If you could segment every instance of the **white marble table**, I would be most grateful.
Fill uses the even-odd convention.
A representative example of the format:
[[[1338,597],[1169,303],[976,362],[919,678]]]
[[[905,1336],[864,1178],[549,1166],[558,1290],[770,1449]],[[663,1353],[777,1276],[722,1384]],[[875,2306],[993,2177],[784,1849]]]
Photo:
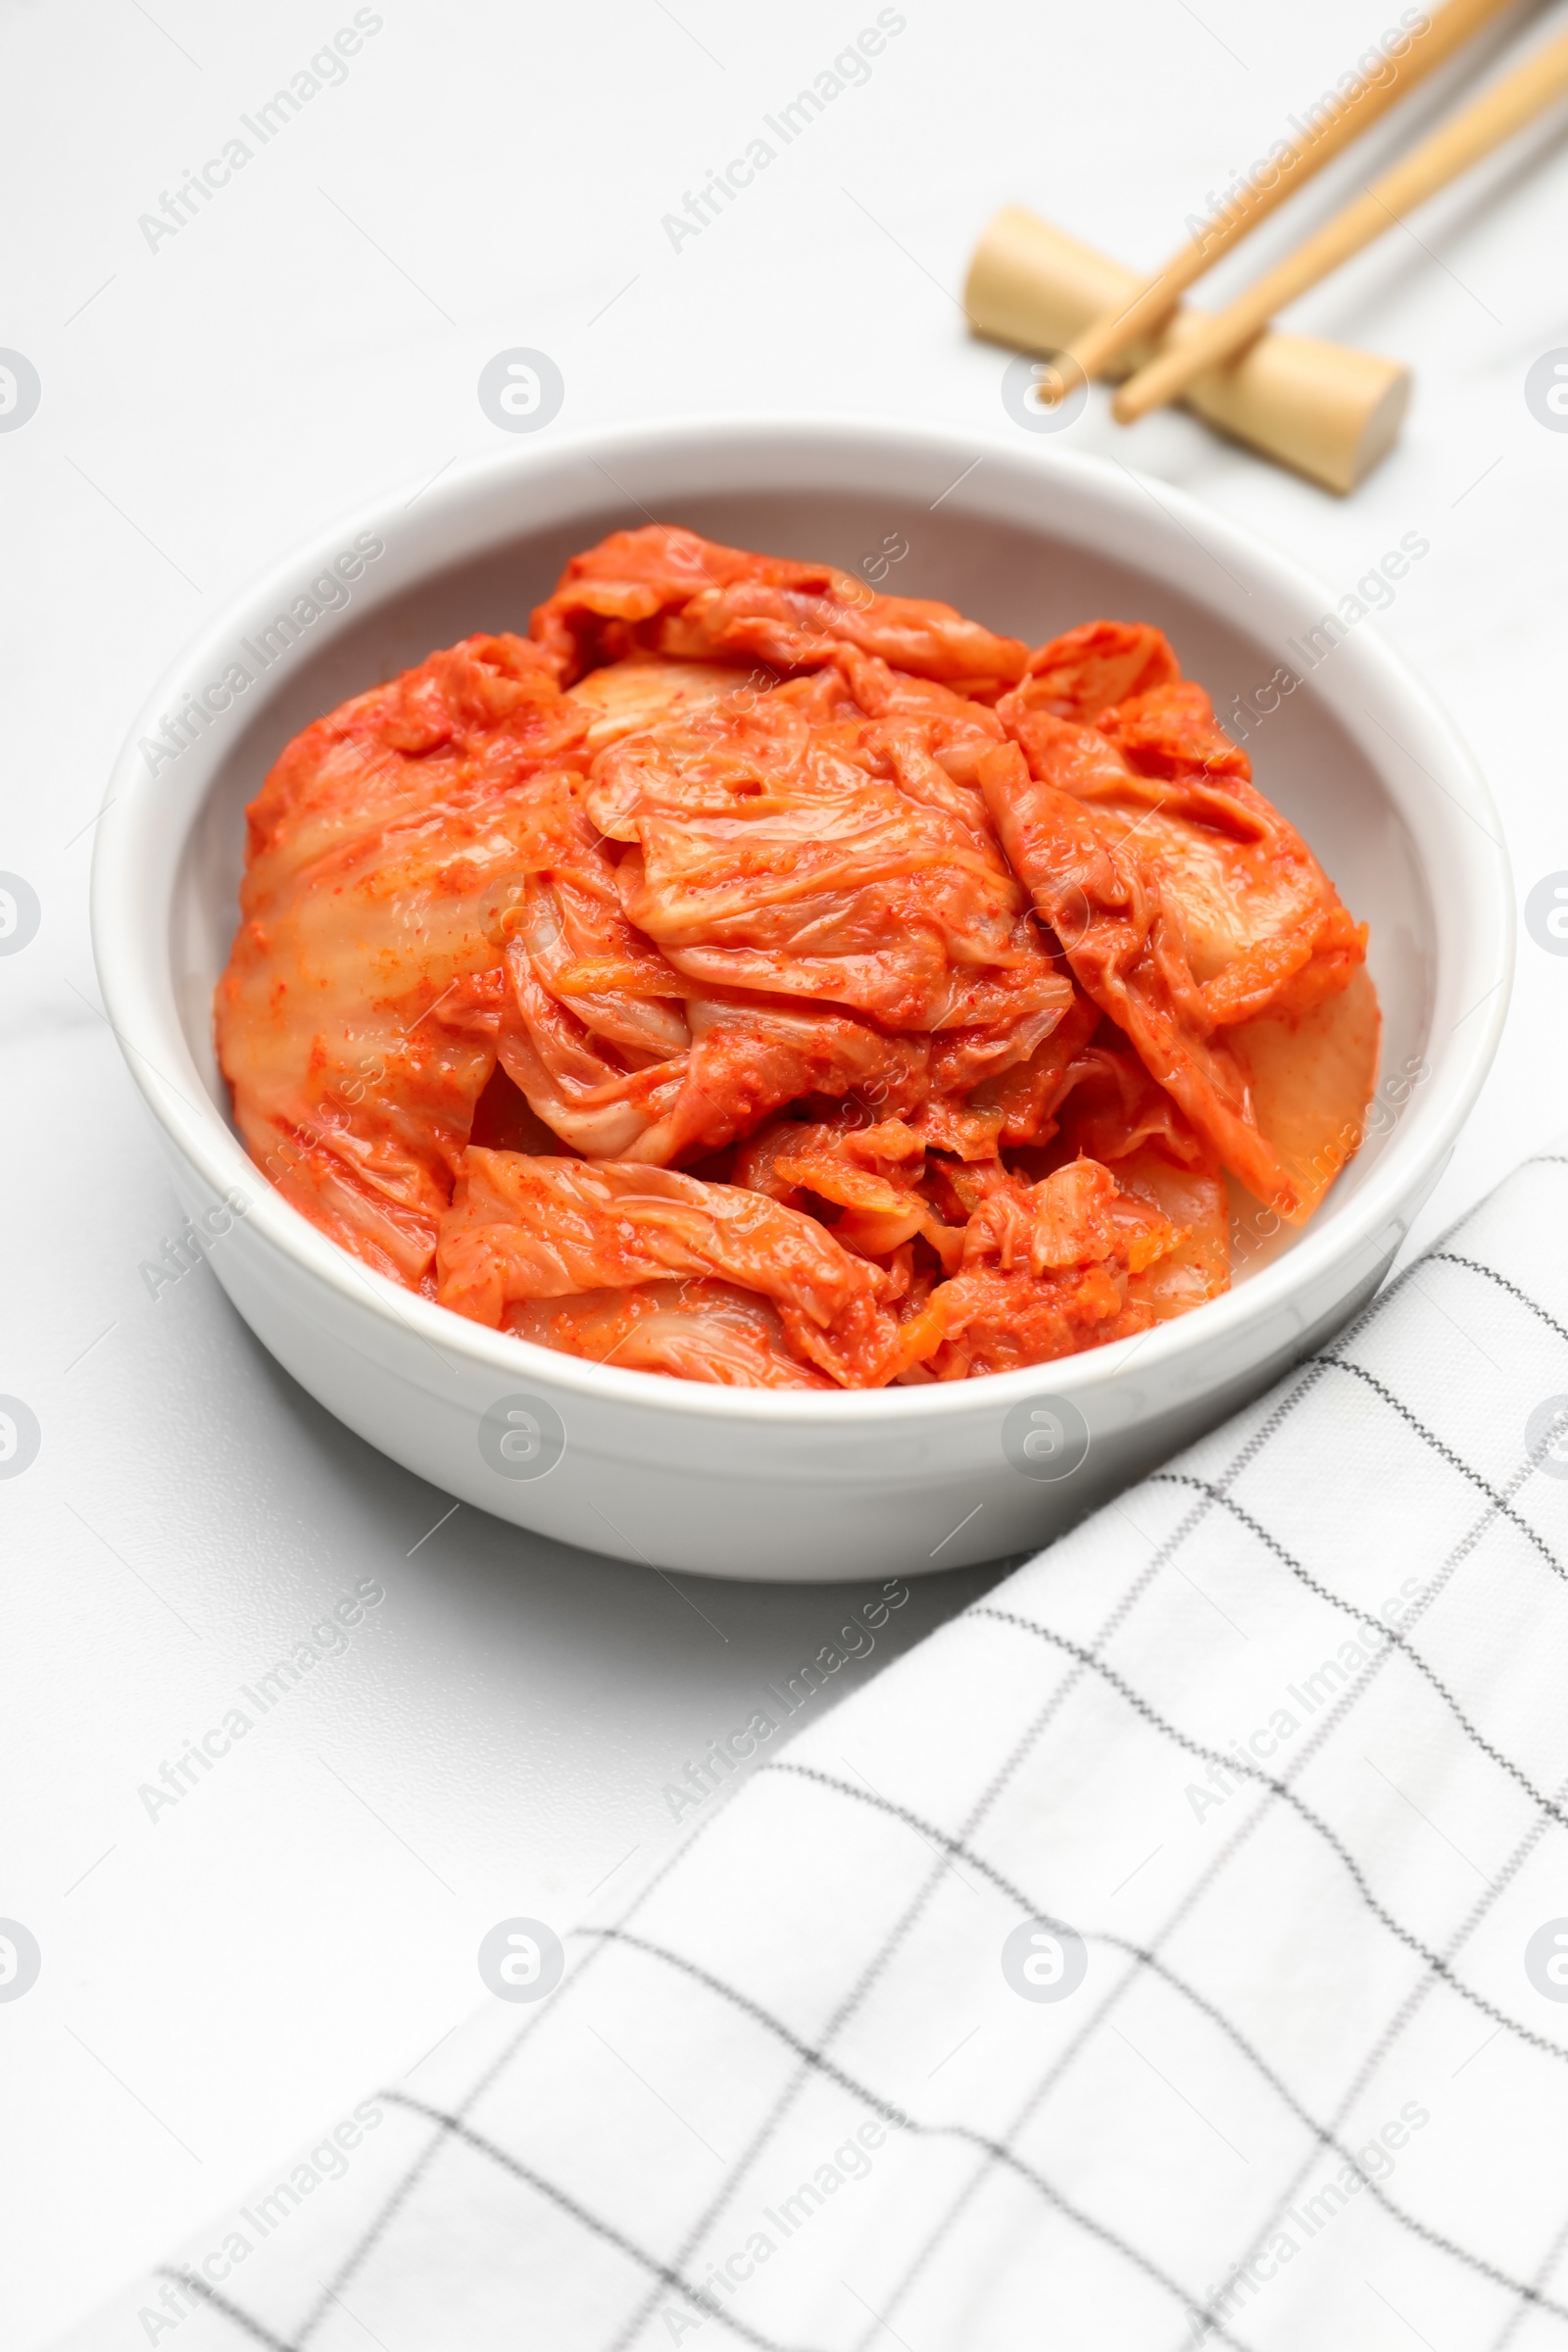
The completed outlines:
[[[0,861],[37,893],[37,937],[0,963],[0,1096],[7,1113],[1,1391],[25,1398],[44,1433],[36,1463],[3,1484],[0,1909],[38,1936],[44,1969],[25,1998],[0,2005],[0,2339],[32,2352],[245,2186],[262,2164],[443,2035],[478,1997],[474,1946],[497,1918],[570,1910],[599,1880],[640,1868],[675,1831],[664,1786],[834,1633],[855,1593],[668,1580],[516,1537],[422,1487],[330,1422],[257,1348],[204,1269],[151,1297],[138,1270],[172,1229],[174,1197],[96,1000],[84,911],[92,820],[111,755],[152,676],[218,601],[333,513],[502,444],[475,395],[485,362],[519,344],[549,352],[565,381],[560,425],[696,410],[893,412],[1004,430],[1001,353],[967,340],[955,297],[971,238],[998,202],[1021,199],[1132,263],[1154,263],[1179,227],[1386,25],[1361,0],[1325,0],[1306,16],[1229,0],[1148,0],[1071,13],[1000,0],[745,12],[708,0],[613,0],[595,10],[411,0],[234,11],[210,0],[15,0],[1,19],[10,259],[0,339],[38,370],[38,412],[0,442],[6,713]],[[1097,395],[1067,440],[1181,485],[1290,547],[1343,594],[1408,532],[1432,543],[1378,622],[1448,700],[1493,778],[1524,896],[1568,861],[1559,702],[1568,441],[1526,408],[1526,370],[1568,338],[1559,261],[1568,168],[1550,125],[1302,305],[1299,322],[1413,360],[1419,393],[1402,445],[1354,500],[1341,504],[1167,415],[1121,435]],[[1428,1234],[1568,1119],[1568,962],[1525,935],[1509,1031],[1490,1088],[1422,1223]],[[332,1605],[367,1585],[383,1594],[207,1773],[177,1761]],[[849,1688],[972,1593],[982,1573],[925,1580],[839,1686]],[[776,152],[699,233],[676,237],[662,220],[759,139]],[[884,46],[786,145],[765,126],[878,24]]]

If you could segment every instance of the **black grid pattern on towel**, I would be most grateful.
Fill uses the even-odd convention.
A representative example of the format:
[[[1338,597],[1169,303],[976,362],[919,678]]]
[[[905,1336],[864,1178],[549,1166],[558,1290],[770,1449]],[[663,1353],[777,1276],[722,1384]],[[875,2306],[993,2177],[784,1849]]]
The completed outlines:
[[[1477,1209],[1379,1297],[1353,1328],[1281,1386],[1217,1477],[1173,1465],[1151,1482],[1191,1495],[1187,1511],[1128,1583],[1092,1641],[1077,1642],[992,1597],[969,1611],[1039,1652],[1044,1675],[1039,1704],[961,1821],[948,1828],[905,1804],[784,1754],[759,1773],[800,1781],[836,1805],[881,1814],[900,1836],[914,1828],[933,1849],[932,1867],[818,2035],[802,2037],[747,1990],[636,1929],[654,1891],[672,1883],[720,1811],[678,1847],[619,1924],[580,1932],[581,1957],[550,2003],[518,2032],[457,2105],[437,2110],[400,2092],[382,2094],[430,2123],[428,2140],[293,2332],[281,2335],[185,2272],[169,2270],[240,2338],[285,2352],[308,2352],[341,2294],[374,2258],[444,2150],[459,2143],[518,2183],[517,2226],[526,2227],[529,2199],[546,2199],[580,2229],[585,2260],[595,2245],[612,2244],[645,2279],[600,2352],[628,2352],[670,2292],[735,2341],[772,2352],[864,2352],[895,2335],[899,2315],[987,2183],[1004,2175],[1166,2293],[1173,2350],[1202,2332],[1239,2352],[1251,2350],[1196,2281],[1175,2279],[1140,2243],[1134,2220],[1091,2214],[1020,2153],[1016,2144],[1137,1980],[1148,1975],[1205,2017],[1305,2132],[1308,2152],[1293,2177],[1279,2180],[1273,2213],[1286,2212],[1321,2152],[1349,2155],[1341,2132],[1359,2095],[1439,1985],[1554,2070],[1568,2049],[1490,2000],[1466,1979],[1462,1954],[1492,1906],[1543,1838],[1568,1825],[1568,1783],[1549,1790],[1470,1717],[1463,1698],[1422,1649],[1418,1626],[1435,1591],[1461,1573],[1487,1532],[1504,1525],[1564,1582],[1568,1570],[1517,1504],[1538,1465],[1526,1452],[1500,1487],[1436,1434],[1389,1383],[1351,1351],[1394,1312],[1417,1276],[1441,1266],[1489,1295],[1498,1315],[1528,1317],[1568,1347],[1568,1326],[1498,1268],[1449,1246]],[[1210,1753],[1106,1658],[1115,1636],[1180,1553],[1215,1519],[1243,1529],[1292,1579],[1344,1613],[1357,1615],[1238,1494],[1282,1431],[1337,1383],[1355,1383],[1368,1413],[1395,1416],[1473,1500],[1420,1603],[1363,1677],[1341,1691],[1306,1744],[1279,1772],[1251,1768],[1256,1802],[1187,1887],[1158,1934],[1138,1941],[1086,1927],[1085,1934],[1126,1962],[1124,1974],[1041,2078],[1027,2085],[1005,2132],[980,2132],[959,2117],[915,2117],[834,2056],[847,2026],[870,2006],[955,1860],[987,1879],[1028,1918],[1050,1910],[1042,1890],[1017,1885],[986,1855],[985,1832],[1072,1693],[1088,1684],[1181,1751]],[[681,2242],[662,2255],[474,2128],[469,2115],[535,2034],[549,2034],[564,2003],[590,1997],[596,1965],[610,1952],[635,1952],[685,1993],[746,2016],[791,2055],[786,2086],[751,2113],[745,2084],[735,2086],[736,2128],[746,2142],[719,2188],[696,2199]],[[896,2132],[956,2142],[974,2159],[969,2177],[883,2307],[851,2343],[787,2347],[701,2291],[697,2256],[808,2082],[824,2079],[851,2093]],[[1333,2113],[1311,2113],[1249,2034],[1174,1966],[1162,1948],[1212,1886],[1244,1855],[1264,1817],[1283,1807],[1332,1853],[1359,1904],[1421,1965],[1396,2003],[1367,2034]],[[1405,1924],[1343,1838],[1299,1795],[1294,1784],[1348,1722],[1379,1673],[1415,1675],[1441,1703],[1457,1741],[1529,1801],[1532,1819],[1492,1882],[1439,1948]],[[1549,2290],[1568,2242],[1568,2209],[1525,2276],[1404,2205],[1374,2180],[1372,2201],[1410,2241],[1499,2291],[1498,2324],[1481,2352],[1502,2352],[1531,2313],[1558,2323],[1568,2352],[1568,2296]],[[1524,1164],[1485,1208],[1503,1208],[1530,1169],[1568,1166],[1548,1153]],[[1234,2250],[1229,2276],[1269,2240],[1268,2221]],[[1550,1206],[1559,1219],[1568,1211],[1568,1184],[1553,1174]]]

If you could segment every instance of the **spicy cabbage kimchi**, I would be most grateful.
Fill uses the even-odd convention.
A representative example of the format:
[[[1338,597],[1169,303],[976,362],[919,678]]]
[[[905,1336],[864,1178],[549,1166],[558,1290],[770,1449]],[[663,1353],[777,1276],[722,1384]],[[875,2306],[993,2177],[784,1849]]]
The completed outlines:
[[[1099,619],[1033,650],[936,602],[879,595],[835,567],[759,556],[659,525],[616,533],[571,561],[526,634],[473,635],[317,720],[285,748],[250,809],[240,926],[216,1001],[218,1047],[246,1147],[289,1203],[368,1268],[479,1322],[568,1354],[668,1376],[749,1387],[822,1390],[950,1381],[1037,1364],[1147,1331],[1229,1288],[1233,1202],[1248,1196],[1290,1225],[1306,1220],[1360,1141],[1376,1072],[1380,1020],[1359,925],[1154,626]]]

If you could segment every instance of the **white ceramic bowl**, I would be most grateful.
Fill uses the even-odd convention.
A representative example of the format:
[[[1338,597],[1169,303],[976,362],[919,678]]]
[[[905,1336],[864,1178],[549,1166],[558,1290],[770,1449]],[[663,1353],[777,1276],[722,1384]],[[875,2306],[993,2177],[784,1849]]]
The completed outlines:
[[[1312,665],[1301,648],[1334,597],[1284,556],[1168,488],[1016,438],[872,420],[751,419],[629,427],[539,442],[342,522],[268,575],[202,632],[157,688],[115,768],[98,830],[93,878],[94,947],[108,1010],[168,1148],[183,1207],[214,1231],[232,1193],[249,1203],[211,1244],[211,1263],[241,1314],[296,1380],[372,1445],[469,1504],[602,1552],[696,1572],[796,1581],[910,1573],[999,1556],[1045,1539],[1260,1389],[1370,1297],[1447,1156],[1496,1047],[1512,965],[1512,891],[1489,794],[1453,726],[1367,623]],[[1030,643],[1100,613],[1158,622],[1225,718],[1237,695],[1274,708],[1247,738],[1261,786],[1302,831],[1372,936],[1371,962],[1385,1013],[1383,1116],[1305,1232],[1249,1261],[1229,1296],[1147,1336],[1028,1372],[875,1394],[746,1393],[582,1362],[473,1325],[368,1272],[282,1202],[236,1142],[211,1046],[210,1001],[235,927],[245,805],[288,737],[338,701],[468,632],[525,625],[567,555],[618,525],[682,520],[717,539],[846,566],[906,540],[887,590],[936,596]],[[1049,1448],[1055,1428],[1088,1433],[1088,1455],[1055,1479]],[[183,710],[186,743],[173,757],[141,748]],[[1044,1430],[1047,1460],[1021,1469],[1020,1434]],[[292,608],[296,634],[263,634]]]

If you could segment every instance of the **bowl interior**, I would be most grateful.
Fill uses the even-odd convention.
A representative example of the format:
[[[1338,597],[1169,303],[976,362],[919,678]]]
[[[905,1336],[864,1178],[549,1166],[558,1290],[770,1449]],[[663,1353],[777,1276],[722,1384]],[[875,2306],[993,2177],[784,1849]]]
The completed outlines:
[[[1376,766],[1306,681],[1262,719],[1238,709],[1265,687],[1283,659],[1201,602],[1154,576],[1025,522],[897,499],[760,489],[675,501],[679,511],[661,515],[726,543],[834,564],[862,576],[902,543],[907,549],[875,582],[887,593],[938,597],[993,627],[1035,644],[1079,622],[1102,616],[1156,622],[1171,638],[1184,671],[1209,690],[1222,724],[1244,737],[1259,786],[1313,848],[1355,917],[1371,923],[1369,962],[1384,1009],[1383,1070],[1396,1072],[1426,1051],[1436,989],[1433,912],[1417,850]],[[288,738],[335,705],[468,633],[509,629],[525,633],[530,609],[549,593],[566,558],[611,530],[646,522],[648,513],[628,500],[543,529],[520,525],[504,544],[434,573],[385,602],[346,613],[336,632],[299,662],[270,700],[260,695],[233,734],[182,852],[171,907],[172,975],[185,1041],[213,1102],[226,1122],[231,1113],[212,1046],[211,1000],[235,933],[246,806]],[[1318,1226],[1368,1180],[1393,1129],[1376,1126],[1313,1221]],[[1247,1280],[1297,1238],[1286,1234],[1237,1264],[1236,1280]]]

